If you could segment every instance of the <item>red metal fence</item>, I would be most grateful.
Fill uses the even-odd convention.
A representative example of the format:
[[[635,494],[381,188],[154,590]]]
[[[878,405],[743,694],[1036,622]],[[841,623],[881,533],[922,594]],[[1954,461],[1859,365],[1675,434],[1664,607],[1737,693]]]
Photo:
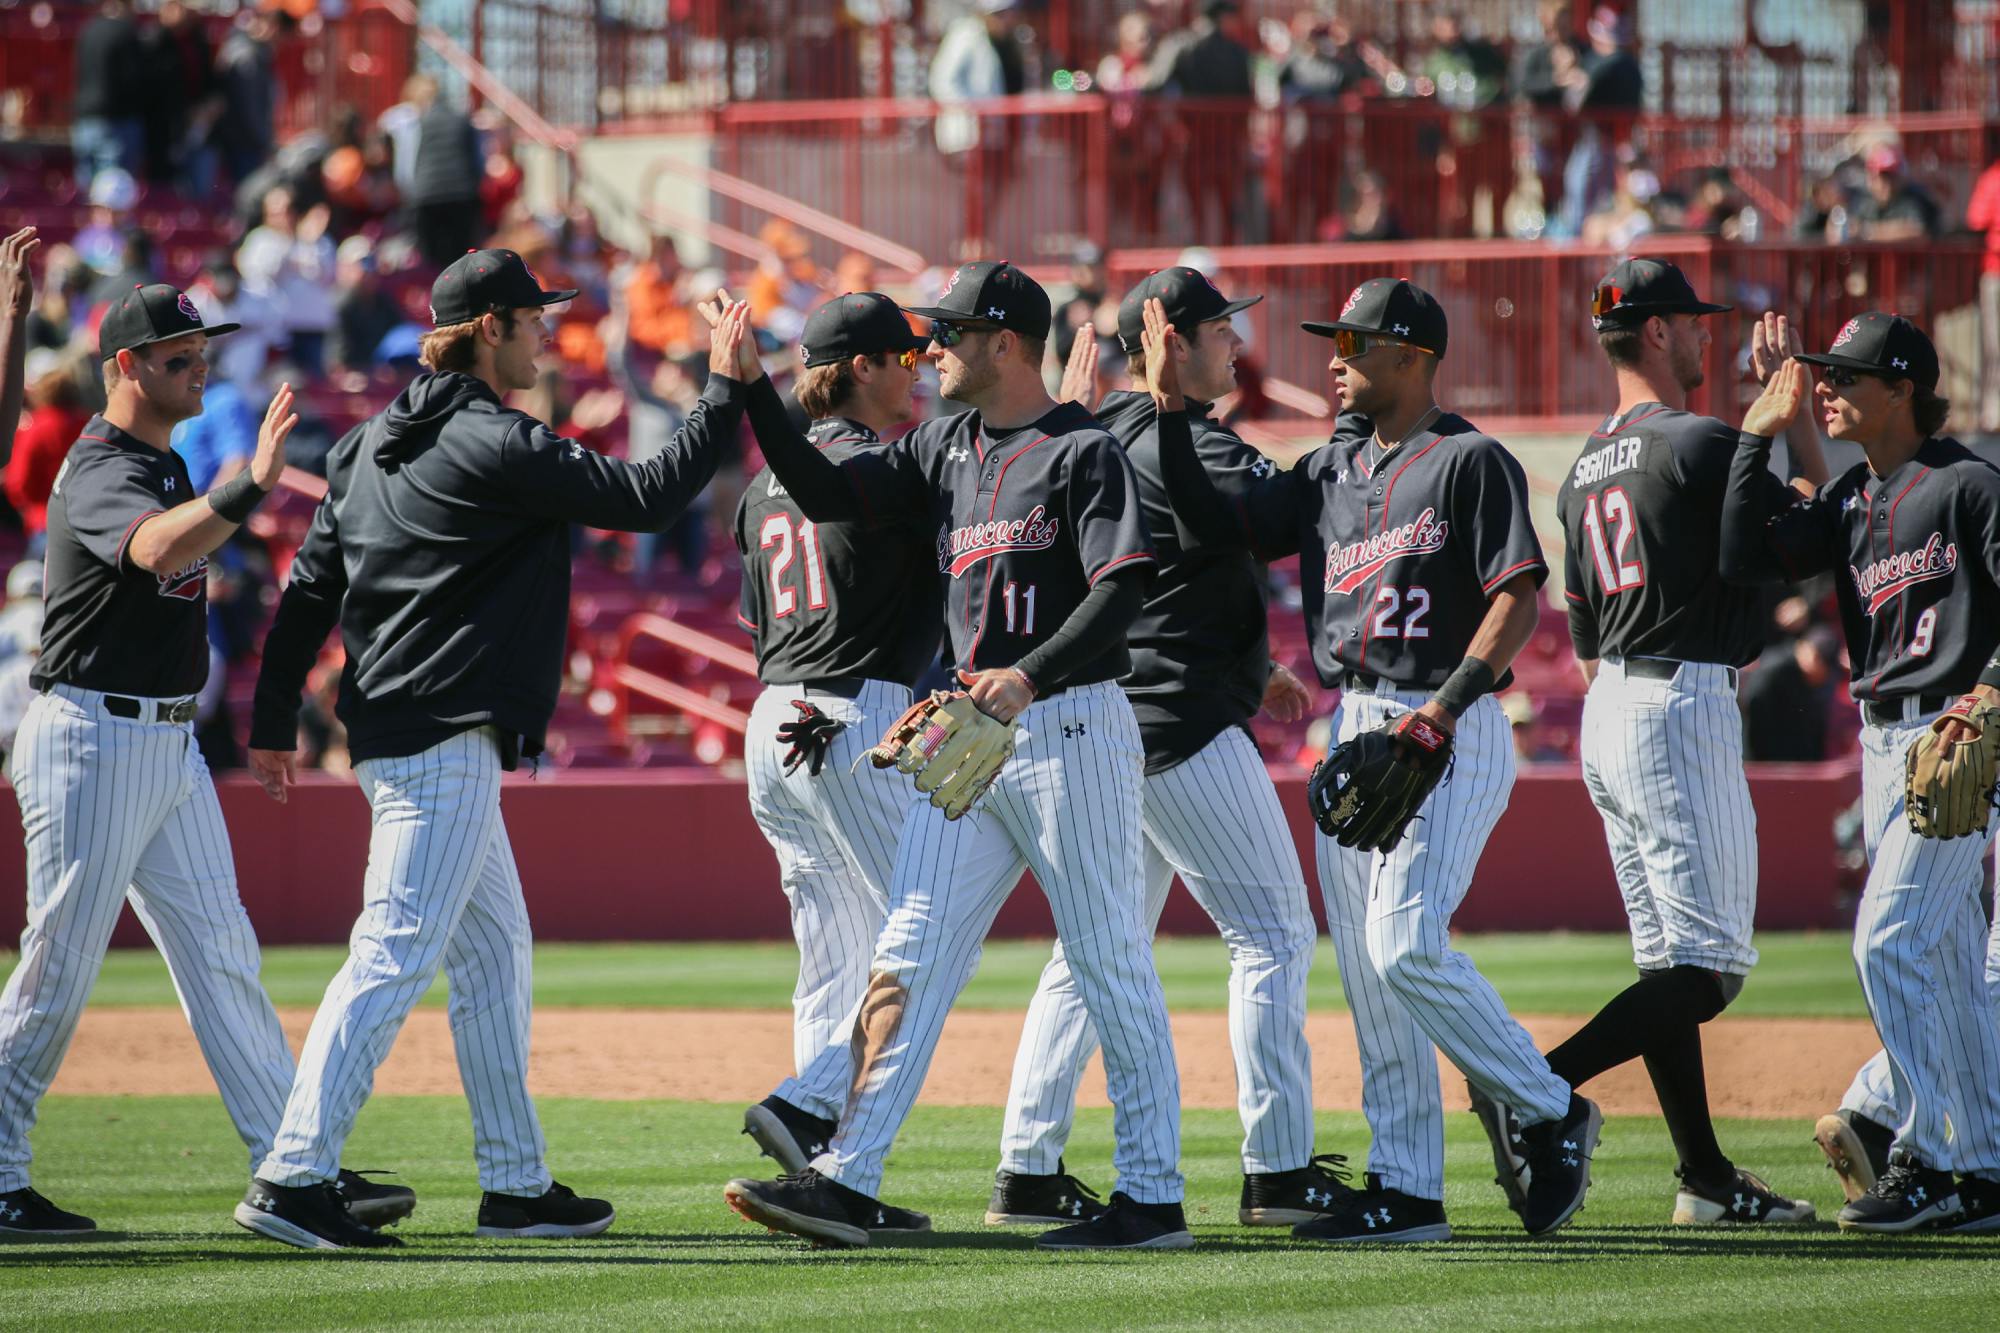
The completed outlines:
[[[1217,251],[1217,283],[1230,295],[1263,293],[1267,299],[1247,312],[1257,356],[1267,373],[1319,393],[1326,390],[1330,343],[1299,333],[1301,320],[1329,318],[1359,281],[1385,273],[1406,277],[1437,296],[1451,320],[1451,345],[1439,374],[1440,398],[1475,421],[1509,418],[1576,421],[1601,415],[1616,398],[1613,380],[1588,319],[1588,295],[1619,254],[1609,249],[1509,242],[1352,244],[1338,247],[1254,247]],[[1917,247],[1877,245],[1840,247],[1785,242],[1745,246],[1692,237],[1655,237],[1636,248],[1675,259],[1702,293],[1738,308],[1714,319],[1707,383],[1694,394],[1694,408],[1733,417],[1748,399],[1742,382],[1752,319],[1766,308],[1787,312],[1810,346],[1825,346],[1847,317],[1871,307],[1902,311],[1938,334],[1948,390],[1972,369],[1977,343],[1968,335],[1982,251],[1976,240]],[[1175,262],[1174,250],[1116,252],[1111,257],[1111,290],[1126,291],[1148,272]],[[1939,335],[1957,317],[1965,336]]]

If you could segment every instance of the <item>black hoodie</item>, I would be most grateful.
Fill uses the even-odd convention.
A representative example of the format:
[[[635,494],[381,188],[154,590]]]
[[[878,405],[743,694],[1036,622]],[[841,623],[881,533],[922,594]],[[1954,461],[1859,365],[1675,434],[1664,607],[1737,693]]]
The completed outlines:
[[[1142,611],[1127,633],[1133,670],[1120,681],[1140,722],[1148,774],[1161,772],[1193,756],[1229,726],[1245,726],[1259,708],[1270,671],[1263,567],[1243,545],[1220,538],[1236,526],[1230,521],[1178,513],[1169,501],[1161,467],[1156,407],[1149,394],[1121,390],[1105,397],[1095,416],[1125,447],[1137,475],[1142,511],[1160,561]],[[1275,465],[1209,416],[1207,406],[1189,400],[1186,414],[1196,453],[1211,474],[1268,475]]]
[[[503,403],[483,381],[455,372],[419,376],[390,407],[346,433],[328,456],[328,492],[291,567],[289,583],[266,641],[255,698],[251,745],[259,749],[293,750],[300,690],[327,633],[338,623],[346,653],[337,706],[354,760],[416,754],[464,730],[490,724],[499,729],[511,768],[511,737],[528,756],[539,753],[556,703],[564,656],[570,596],[571,522],[611,530],[646,531],[667,527],[707,483],[741,420],[743,391],[739,382],[716,375],[670,447],[646,464],[632,465],[597,454]]]

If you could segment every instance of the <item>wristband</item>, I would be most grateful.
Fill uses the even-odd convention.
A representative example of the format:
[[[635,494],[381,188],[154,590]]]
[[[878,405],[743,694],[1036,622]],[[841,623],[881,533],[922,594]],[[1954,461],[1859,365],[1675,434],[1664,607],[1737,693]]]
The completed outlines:
[[[1489,664],[1481,659],[1468,656],[1436,692],[1434,698],[1456,720],[1479,698],[1492,690],[1496,682],[1496,676]]]
[[[267,496],[268,492],[254,484],[246,468],[231,479],[211,489],[206,497],[212,509],[217,515],[234,524],[242,525]]]
[[[1030,692],[1031,697],[1038,695],[1038,689],[1033,680],[1019,666],[1010,666],[1005,669],[1017,678]]]

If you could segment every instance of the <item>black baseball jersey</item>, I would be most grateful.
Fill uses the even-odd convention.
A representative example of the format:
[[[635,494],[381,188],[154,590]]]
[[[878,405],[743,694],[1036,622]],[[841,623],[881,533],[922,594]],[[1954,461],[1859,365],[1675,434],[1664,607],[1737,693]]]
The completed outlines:
[[[1032,424],[998,435],[987,433],[976,410],[925,422],[884,450],[857,451],[826,472],[786,478],[804,510],[832,518],[856,517],[873,526],[921,518],[933,531],[935,558],[945,584],[945,623],[955,664],[963,670],[981,670],[1012,665],[1062,627],[1097,581],[1117,569],[1155,563],[1154,552],[1141,514],[1132,467],[1123,450],[1087,410],[1073,403],[1058,405]],[[1035,682],[1043,697],[1060,688],[1117,679],[1131,668],[1122,634],[1115,646],[1062,680]],[[749,411],[768,458],[781,474],[793,472],[773,449],[777,395],[761,381],[750,390]]]
[[[1738,431],[1718,420],[1648,402],[1611,417],[1589,439],[1559,490],[1557,504],[1565,534],[1565,597],[1573,646],[1579,659],[1651,657],[1741,666],[1755,659],[1763,647],[1762,601],[1754,590],[1723,581],[1718,566],[1722,505]],[[1785,484],[1767,471],[1773,504]]]
[[[1270,669],[1264,571],[1225,516],[1185,519],[1169,497],[1162,468],[1158,416],[1150,394],[1122,391],[1107,396],[1096,415],[1125,447],[1136,476],[1141,509],[1160,562],[1142,609],[1127,633],[1133,670],[1120,681],[1138,716],[1148,773],[1160,772],[1193,756],[1229,726],[1245,726],[1260,706]],[[1269,477],[1276,466],[1208,415],[1207,405],[1190,402],[1185,417],[1195,452],[1209,472]]]
[[[1500,444],[1454,414],[1443,414],[1386,453],[1374,440],[1372,423],[1358,414],[1343,413],[1331,441],[1286,471],[1261,477],[1253,466],[1231,476],[1186,472],[1174,464],[1193,455],[1163,446],[1174,497],[1212,487],[1224,514],[1234,513],[1255,550],[1271,559],[1297,551],[1304,612],[1318,676],[1327,688],[1339,687],[1352,672],[1414,689],[1440,686],[1461,663],[1497,589],[1523,572],[1543,582],[1548,572],[1528,513],[1526,477],[1520,465]]]
[[[738,618],[754,638],[761,680],[781,684],[838,677],[860,677],[913,685],[937,657],[942,639],[941,599],[931,532],[926,524],[869,529],[850,523],[816,524],[805,516],[768,467],[755,476],[739,500],[734,536],[745,565]],[[814,422],[807,434],[815,446],[835,461],[888,447],[865,425],[837,417]]]
[[[1910,695],[1958,695],[1980,682],[2000,686],[2000,508],[2000,471],[1949,437],[1932,437],[1888,477],[1877,478],[1864,461],[1832,480],[1808,501],[1788,490],[1773,504],[1762,476],[1768,472],[1769,440],[1742,434],[1732,463],[1724,514],[1723,570],[1735,580],[1802,578],[1833,569],[1852,670],[1850,693],[1859,700],[1888,700]]]
[[[48,505],[42,652],[30,676],[37,690],[57,683],[132,696],[171,698],[193,694],[207,681],[208,661],[205,555],[166,576],[133,566],[128,557],[129,541],[144,520],[196,497],[185,462],[173,451],[154,448],[97,416],[90,420],[59,471]]]

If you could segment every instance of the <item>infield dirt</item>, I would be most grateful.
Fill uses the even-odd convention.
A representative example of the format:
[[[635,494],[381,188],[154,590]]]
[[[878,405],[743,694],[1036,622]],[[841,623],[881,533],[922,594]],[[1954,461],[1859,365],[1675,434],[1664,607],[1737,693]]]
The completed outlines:
[[[790,1014],[782,1011],[545,1008],[536,1012],[530,1082],[536,1095],[747,1102],[762,1098],[791,1066]],[[1716,1115],[1754,1118],[1812,1118],[1835,1107],[1854,1072],[1878,1047],[1872,1024],[1842,1019],[1724,1019],[1704,1028],[1709,1091]],[[87,1011],[52,1091],[58,1094],[203,1094],[215,1088],[183,1018],[174,1008],[99,1008]],[[1023,1018],[1020,1013],[962,1010],[951,1016],[922,1096],[930,1104],[977,1106],[1003,1104]],[[458,1094],[461,1090],[445,1012],[422,1007],[412,1014],[376,1081],[378,1095]],[[1185,1105],[1225,1109],[1235,1105],[1234,1075],[1223,1013],[1193,1013],[1173,1018]],[[1323,1110],[1359,1110],[1360,1080],[1352,1025],[1347,1013],[1311,1013],[1306,1027],[1314,1056],[1314,1103]],[[1658,1109],[1642,1067],[1636,1063],[1603,1075],[1586,1089],[1609,1114],[1649,1114]],[[1579,1017],[1522,1016],[1540,1048],[1550,1049],[1582,1024]],[[295,1051],[312,1019],[310,1009],[279,1011]],[[1083,1088],[1084,1105],[1106,1105],[1102,1072],[1094,1061]],[[1463,1081],[1448,1065],[1442,1071],[1447,1106],[1463,1106]]]

